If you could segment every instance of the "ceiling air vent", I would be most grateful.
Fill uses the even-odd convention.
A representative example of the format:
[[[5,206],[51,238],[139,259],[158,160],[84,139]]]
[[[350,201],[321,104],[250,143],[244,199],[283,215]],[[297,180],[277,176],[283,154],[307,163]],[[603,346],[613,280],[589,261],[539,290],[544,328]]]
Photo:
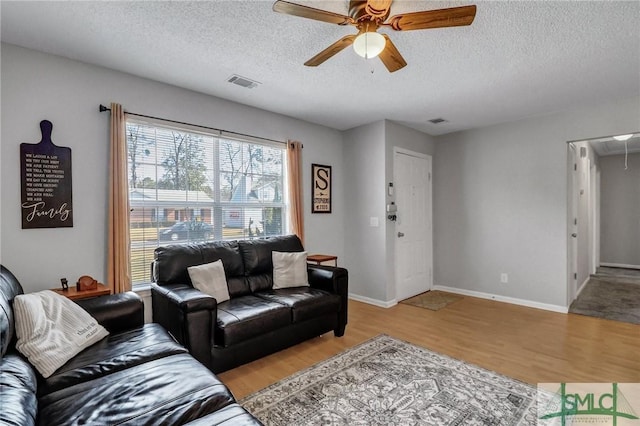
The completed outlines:
[[[442,118],[436,118],[434,119],[427,120],[431,123],[434,124],[438,124],[443,123],[448,121]]]
[[[251,89],[257,87],[260,83],[238,75],[232,75],[227,81],[234,84],[238,85],[242,87]]]

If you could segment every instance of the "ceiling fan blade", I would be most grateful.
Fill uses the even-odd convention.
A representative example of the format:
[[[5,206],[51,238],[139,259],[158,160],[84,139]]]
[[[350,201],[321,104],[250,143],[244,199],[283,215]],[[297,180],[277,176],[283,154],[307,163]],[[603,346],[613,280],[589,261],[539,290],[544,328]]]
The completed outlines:
[[[307,61],[304,65],[309,66],[317,66],[321,64],[350,45],[352,45],[356,35],[348,35],[339,40]]]
[[[476,12],[476,5],[466,6],[428,11],[416,12],[392,16],[384,26],[390,26],[397,31],[401,31],[438,28],[470,25],[474,20]]]
[[[279,0],[273,4],[273,11],[285,14],[302,17],[315,20],[332,23],[340,25],[344,25],[352,23],[353,21],[350,17],[327,11]]]
[[[388,70],[391,73],[396,71],[408,65],[389,37],[385,34],[382,34],[386,40],[386,44],[384,49],[379,55],[381,60]]]

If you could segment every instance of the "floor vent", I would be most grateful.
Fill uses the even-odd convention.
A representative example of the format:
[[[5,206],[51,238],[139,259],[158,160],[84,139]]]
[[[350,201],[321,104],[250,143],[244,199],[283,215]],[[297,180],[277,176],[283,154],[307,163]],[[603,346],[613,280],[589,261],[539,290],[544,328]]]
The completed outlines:
[[[234,84],[238,85],[242,87],[251,89],[257,87],[260,83],[244,77],[237,75],[232,75],[227,81]]]
[[[427,120],[431,123],[434,124],[438,124],[443,123],[448,121],[442,118],[436,118],[434,119]]]

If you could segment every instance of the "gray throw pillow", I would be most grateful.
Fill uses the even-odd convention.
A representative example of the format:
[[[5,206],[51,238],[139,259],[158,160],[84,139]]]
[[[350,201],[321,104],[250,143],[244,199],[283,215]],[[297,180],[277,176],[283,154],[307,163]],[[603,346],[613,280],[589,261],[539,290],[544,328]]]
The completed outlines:
[[[304,286],[309,286],[307,270],[307,252],[277,252],[272,252],[273,272],[273,289],[277,289]]]
[[[196,266],[188,267],[188,273],[194,287],[202,292],[215,298],[218,303],[226,301],[230,299],[224,268],[222,261],[218,259],[218,261]]]

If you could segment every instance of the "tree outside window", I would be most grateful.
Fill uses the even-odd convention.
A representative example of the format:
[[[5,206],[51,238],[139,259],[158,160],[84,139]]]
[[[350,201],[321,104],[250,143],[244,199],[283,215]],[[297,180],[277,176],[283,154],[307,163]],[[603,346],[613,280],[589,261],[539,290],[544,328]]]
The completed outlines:
[[[131,211],[130,215],[131,241],[131,273],[134,284],[149,281],[149,266],[153,259],[153,250],[160,245],[185,243],[219,239],[234,239],[255,238],[286,233],[284,187],[285,189],[285,146],[264,145],[251,141],[224,138],[214,135],[129,120],[127,124],[128,158]]]

